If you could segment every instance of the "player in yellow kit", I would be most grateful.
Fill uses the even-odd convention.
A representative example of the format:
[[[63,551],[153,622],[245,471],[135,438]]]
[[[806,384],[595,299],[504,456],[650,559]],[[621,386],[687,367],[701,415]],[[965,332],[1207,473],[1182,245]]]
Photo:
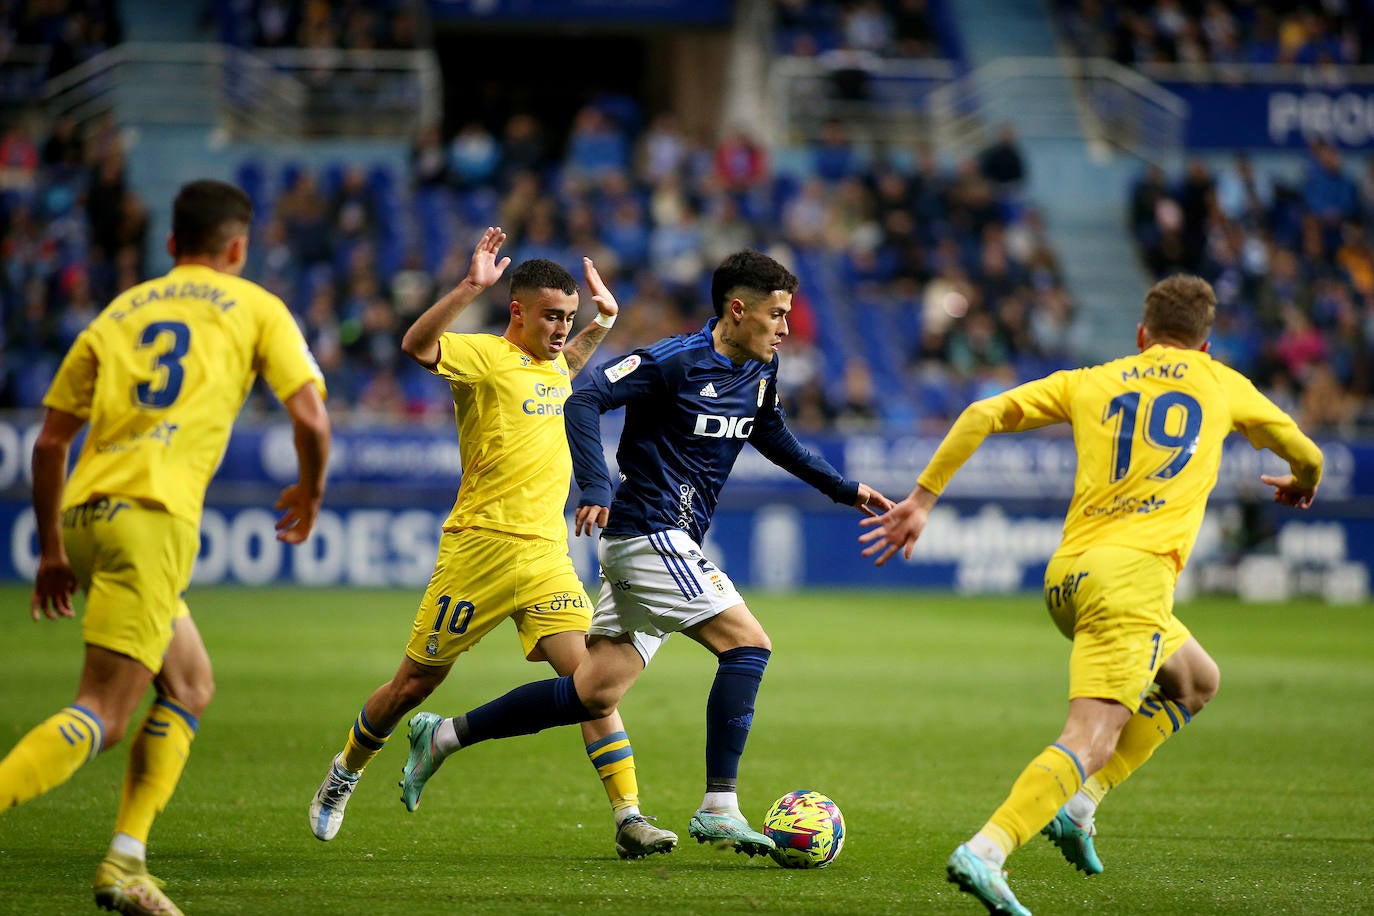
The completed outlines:
[[[243,191],[218,181],[200,180],[182,186],[175,200],[168,249],[176,264],[166,276],[137,285],[114,299],[74,341],[44,399],[47,412],[33,451],[34,503],[40,554],[32,605],[33,619],[73,617],[71,598],[78,586],[87,593],[82,629],[86,657],[74,702],[26,734],[0,763],[0,812],[62,784],[83,764],[118,742],[151,683],[157,695],[133,739],[114,836],[93,883],[97,905],[131,914],[179,914],[145,866],[150,825],[174,792],[213,686],[209,656],[183,599],[199,547],[199,528],[206,489],[222,457],[234,420],[259,373],[284,403],[294,428],[300,478],[279,495],[278,538],[296,544],[308,537],[320,509],[330,437],[323,379],[283,301],[238,276],[245,263],[252,207]],[[90,425],[70,479],[67,458],[78,431]]]
[[[984,827],[948,859],[948,878],[980,899],[991,912],[1028,914],[1009,889],[1002,866],[1007,856],[1038,831],[1046,834],[1075,866],[1091,875],[1103,871],[1092,842],[1096,807],[1108,790],[1124,781],[1213,697],[1220,681],[1217,665],[1173,613],[1173,589],[1198,535],[1208,495],[1216,484],[1223,442],[1233,430],[1287,461],[1290,474],[1260,477],[1281,504],[1307,509],[1317,490],[1324,460],[1317,446],[1244,376],[1208,356],[1208,339],[1217,301],[1208,282],[1182,274],[1160,281],[1148,292],[1137,336],[1139,354],[1088,368],[1059,372],[973,404],[959,416],[906,499],[880,518],[864,519],[863,554],[883,564],[899,550],[909,559],[933,506],[954,473],[990,434],[1070,423],[1078,460],[1074,491],[1060,543],[1045,572],[1045,601],[1053,621],[1072,642],[1068,719],[1059,737],[1026,767]]]
[[[435,569],[417,612],[402,662],[394,676],[367,699],[309,806],[309,823],[317,839],[330,841],[340,829],[348,800],[363,770],[384,746],[398,722],[442,684],[458,657],[508,617],[514,620],[526,659],[548,661],[559,675],[569,675],[587,655],[585,640],[593,609],[569,556],[564,511],[573,471],[564,427],[563,404],[571,392],[572,380],[613,325],[619,306],[589,259],[584,259],[586,279],[599,313],[576,337],[568,339],[578,304],[577,285],[568,270],[544,258],[525,261],[511,273],[509,323],[503,336],[447,332],[459,313],[502,276],[511,258],[498,258],[506,233],[489,227],[476,247],[465,279],[418,318],[402,340],[402,348],[423,366],[448,381],[453,395],[463,473],[455,504],[443,528]],[[672,851],[678,837],[652,824],[639,810],[633,752],[618,713],[583,725],[586,753],[603,781],[616,821],[616,852],[624,859]]]

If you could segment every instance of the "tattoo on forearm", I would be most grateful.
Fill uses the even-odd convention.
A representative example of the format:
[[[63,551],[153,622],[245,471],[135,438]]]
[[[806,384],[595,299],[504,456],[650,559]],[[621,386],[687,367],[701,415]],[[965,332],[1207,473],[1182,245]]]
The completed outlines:
[[[568,343],[563,352],[571,374],[574,375],[584,367],[597,347],[606,336],[609,330],[592,322],[580,333]]]

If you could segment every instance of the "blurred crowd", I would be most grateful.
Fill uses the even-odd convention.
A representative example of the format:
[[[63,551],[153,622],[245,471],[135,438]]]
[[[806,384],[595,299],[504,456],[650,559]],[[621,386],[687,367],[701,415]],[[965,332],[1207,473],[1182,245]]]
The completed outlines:
[[[1200,157],[1190,160],[1179,175],[1149,166],[1130,191],[1128,219],[1145,266],[1155,277],[1188,270],[1212,281],[1219,297],[1218,319],[1212,338],[1212,353],[1248,375],[1312,431],[1347,434],[1374,421],[1369,401],[1374,336],[1374,157],[1366,157],[1353,169],[1335,147],[1322,143],[1313,145],[1301,173],[1283,173],[1258,166],[1243,152],[1216,167]]]
[[[774,0],[774,52],[806,57],[846,50],[879,58],[925,58],[945,56],[948,52],[942,47],[934,14],[927,0]]]
[[[1069,49],[1079,56],[1111,58],[1124,65],[1169,64],[1208,65],[1247,64],[1317,66],[1374,63],[1374,3],[1369,0],[1334,0],[1330,3],[1300,0],[1055,0],[1054,13]]]
[[[413,49],[420,46],[421,17],[418,12],[419,0],[246,0],[221,9],[224,0],[210,0],[205,15],[215,19],[222,40],[232,44],[249,45],[265,49],[286,48],[362,50],[385,49]]]
[[[803,428],[814,430],[947,421],[967,400],[1072,357],[1072,308],[1035,209],[1023,202],[1024,162],[1010,131],[981,157],[942,165],[931,150],[873,151],[856,144],[841,121],[828,124],[821,140],[778,168],[762,141],[741,127],[713,141],[689,135],[670,111],[641,117],[632,102],[609,97],[581,108],[566,136],[552,136],[528,114],[512,114],[496,132],[475,121],[450,133],[430,124],[414,136],[407,166],[343,160],[325,165],[246,159],[233,177],[253,197],[257,213],[247,274],[281,296],[298,317],[328,377],[336,410],[364,418],[448,421],[449,394],[401,356],[396,341],[413,317],[463,276],[474,238],[490,223],[505,226],[514,258],[549,257],[580,274],[581,257],[591,256],[627,308],[603,356],[701,325],[709,313],[709,272],[730,251],[754,246],[779,254],[804,279],[784,357],[785,398]],[[62,120],[33,137],[24,124],[11,125],[3,137],[4,385],[0,398],[6,406],[34,406],[54,365],[81,327],[111,296],[146,276],[147,212],[126,178],[123,137],[109,120],[84,126]],[[506,304],[492,296],[464,320],[466,328],[500,329]],[[914,406],[892,393],[909,380],[921,394]]]

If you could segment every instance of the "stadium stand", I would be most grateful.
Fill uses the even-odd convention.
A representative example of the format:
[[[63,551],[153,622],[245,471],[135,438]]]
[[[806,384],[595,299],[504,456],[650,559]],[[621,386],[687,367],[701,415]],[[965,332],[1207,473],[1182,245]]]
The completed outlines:
[[[1197,157],[1172,172],[1150,163],[1122,193],[1120,237],[1139,254],[1105,293],[1083,278],[1085,239],[1103,234],[1095,224],[1064,233],[1090,201],[1043,192],[1059,155],[1007,119],[975,146],[884,140],[870,121],[829,114],[786,142],[734,121],[712,136],[684,128],[683,113],[600,91],[559,124],[513,106],[500,117],[430,118],[387,147],[303,142],[294,154],[242,145],[211,159],[251,195],[258,213],[251,273],[289,302],[330,375],[340,415],[445,421],[448,407],[419,373],[395,359],[395,337],[415,313],[461,273],[468,240],[487,223],[503,224],[519,257],[548,256],[569,264],[589,251],[623,300],[635,304],[607,347],[622,350],[698,324],[711,266],[728,251],[748,244],[783,254],[802,278],[786,393],[825,429],[845,416],[899,430],[937,431],[970,400],[1090,356],[1097,312],[1119,306],[1123,288],[1180,268],[1207,275],[1224,297],[1217,349],[1267,386],[1340,430],[1369,423],[1367,335],[1374,283],[1368,231],[1374,164],[1358,175],[1332,146],[1313,146],[1305,170],[1261,168],[1241,154],[1224,163]],[[0,155],[3,218],[4,406],[34,407],[53,365],[92,307],[154,270],[161,228],[144,201],[167,190],[133,174],[131,132],[113,119],[47,118],[17,103],[27,91],[119,41],[125,30],[110,4],[61,4],[65,18],[25,18],[22,5],[9,11],[6,31],[22,50],[3,70],[6,105]],[[1131,62],[1243,59],[1366,61],[1370,49],[1357,8],[1313,14],[1298,6],[1270,21],[1247,5],[1216,3],[1143,14],[1132,5],[1062,0],[1052,8],[1061,49]],[[965,75],[986,62],[979,32],[952,5],[924,0],[773,0],[773,51],[782,58],[810,58],[829,79],[830,100],[913,98],[910,80],[872,78],[893,62],[938,61]],[[208,4],[191,37],[262,49],[424,47],[429,35],[421,5],[400,0],[378,5],[256,0],[246,15],[227,4]],[[879,399],[856,369],[915,396]],[[500,322],[500,308],[470,319],[476,327]],[[1338,407],[1324,403],[1321,391],[1338,391]]]

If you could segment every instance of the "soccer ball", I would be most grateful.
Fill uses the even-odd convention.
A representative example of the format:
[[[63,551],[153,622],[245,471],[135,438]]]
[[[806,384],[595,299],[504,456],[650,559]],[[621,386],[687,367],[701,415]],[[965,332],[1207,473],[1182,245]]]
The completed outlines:
[[[844,818],[834,801],[816,791],[803,789],[790,792],[774,802],[764,817],[763,833],[775,842],[776,848],[769,852],[774,861],[786,868],[808,869],[826,867],[840,854],[845,835]]]

